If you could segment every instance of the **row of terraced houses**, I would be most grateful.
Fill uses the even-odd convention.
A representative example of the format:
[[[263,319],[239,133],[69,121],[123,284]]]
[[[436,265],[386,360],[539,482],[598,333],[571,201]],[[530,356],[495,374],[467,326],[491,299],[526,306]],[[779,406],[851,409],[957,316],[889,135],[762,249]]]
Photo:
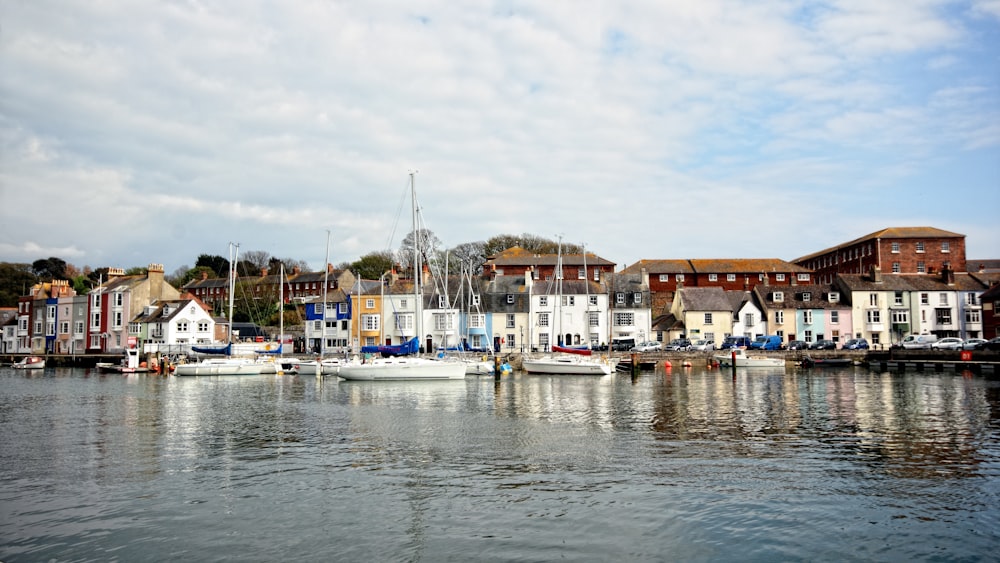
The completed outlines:
[[[875,346],[893,344],[909,333],[988,338],[1000,335],[1000,310],[996,306],[1000,276],[1000,260],[966,261],[965,236],[931,227],[891,227],[791,261],[770,258],[641,260],[616,272],[616,264],[593,254],[539,255],[514,247],[489,258],[480,275],[438,276],[424,268],[419,296],[415,294],[413,278],[391,270],[377,280],[357,279],[350,271],[293,272],[284,277],[266,271],[252,279],[241,279],[236,288],[255,299],[272,299],[282,294],[286,305],[298,305],[305,321],[298,329],[309,350],[343,351],[374,344],[400,344],[418,335],[425,350],[459,346],[504,352],[548,349],[552,344],[606,346],[616,341],[668,341],[679,336],[720,341],[728,335],[780,335],[784,341],[865,338]],[[17,309],[3,311],[2,353],[64,354],[117,353],[132,345],[150,351],[162,346],[180,347],[228,340],[232,326],[209,312],[229,299],[229,280],[201,277],[178,289],[165,282],[162,265],[151,264],[145,275],[127,276],[120,270],[110,270],[109,279],[86,295],[77,295],[65,280],[40,283],[20,299]]]

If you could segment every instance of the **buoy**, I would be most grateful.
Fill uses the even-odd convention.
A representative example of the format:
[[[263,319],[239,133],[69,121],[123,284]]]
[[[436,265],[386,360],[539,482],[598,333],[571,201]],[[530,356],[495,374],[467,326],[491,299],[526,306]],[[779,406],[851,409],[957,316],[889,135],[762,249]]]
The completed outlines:
[[[684,367],[688,368],[692,367],[692,363],[688,360],[686,360],[682,362],[682,367]]]
[[[672,368],[672,365],[670,361],[669,360],[665,360],[664,363],[664,367],[667,368]]]

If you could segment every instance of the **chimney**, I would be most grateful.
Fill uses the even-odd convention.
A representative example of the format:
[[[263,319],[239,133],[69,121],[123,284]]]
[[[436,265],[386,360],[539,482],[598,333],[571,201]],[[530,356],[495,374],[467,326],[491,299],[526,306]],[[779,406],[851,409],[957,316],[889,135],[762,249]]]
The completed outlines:
[[[262,267],[261,270],[261,276],[262,278],[266,278],[268,276],[269,270],[267,267]]]
[[[882,276],[880,267],[877,265],[871,265],[870,275],[871,279],[874,283],[882,283]]]
[[[525,280],[525,287],[529,289],[533,286],[533,281],[532,268],[525,268],[524,276]]]
[[[293,266],[292,273],[294,275],[299,275],[301,271],[300,268],[301,267],[296,266],[294,268]]]
[[[954,285],[955,281],[955,274],[953,269],[949,266],[944,266],[941,271],[942,281],[948,285]]]
[[[200,277],[201,280],[203,281],[208,279],[208,272],[206,271],[202,271]]]
[[[333,274],[334,272],[334,268],[332,264],[331,263],[327,263],[327,270],[326,270],[328,274]]]

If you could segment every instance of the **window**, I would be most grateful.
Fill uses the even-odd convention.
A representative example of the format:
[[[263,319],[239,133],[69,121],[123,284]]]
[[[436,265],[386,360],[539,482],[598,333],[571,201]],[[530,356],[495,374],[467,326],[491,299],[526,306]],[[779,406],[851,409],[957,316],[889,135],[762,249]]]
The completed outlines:
[[[547,307],[548,305],[548,296],[540,296],[539,299],[539,306],[543,307]]]
[[[84,332],[84,325],[83,321],[76,321],[74,324],[74,333],[77,335],[82,335]]]
[[[952,325],[951,309],[936,309],[936,316],[937,324],[942,325]]]
[[[916,251],[917,253],[921,253],[925,252],[924,242],[920,241],[916,243]]]
[[[813,340],[813,332],[810,330],[805,330],[804,333],[804,340],[807,342],[812,342]]]
[[[177,325],[176,325],[178,333],[179,332],[188,332],[189,328],[189,323],[186,321],[178,321]]]
[[[945,306],[949,305],[948,304],[948,293],[942,292],[943,293],[939,293],[939,304]]]
[[[506,316],[506,320],[505,327],[508,328],[515,328],[515,315],[513,314],[507,314]]]
[[[348,306],[347,308],[347,303],[339,303],[337,306],[337,310],[338,314],[343,315],[347,314]]]
[[[623,305],[625,302],[625,294],[621,292],[617,292],[615,296],[616,300],[616,304]]]
[[[948,242],[942,242],[941,245],[941,252],[944,253],[950,253],[950,243]]]
[[[926,269],[925,262],[921,261],[917,261],[917,273],[926,273]]]
[[[575,304],[575,296],[568,296],[564,295],[563,297],[562,295],[562,305],[565,306],[574,306]]]
[[[868,324],[877,324],[881,323],[881,311],[877,309],[871,309],[866,311],[866,319]]]
[[[380,324],[379,319],[379,315],[371,314],[366,314],[361,316],[361,319],[363,330],[368,331],[375,331],[379,330]]]
[[[965,294],[965,301],[967,305],[975,306],[980,305],[979,298],[979,294],[970,292]]]
[[[869,305],[873,307],[878,307],[879,305],[878,293],[872,293],[870,294],[869,295]]]
[[[811,293],[809,292],[803,292],[802,295],[802,300],[803,302],[807,302],[811,301]]]
[[[812,324],[813,322],[813,315],[811,310],[804,310],[803,313],[803,323],[806,324]]]
[[[593,281],[600,281],[600,270],[596,268],[593,272]]]
[[[659,277],[659,281],[662,282],[668,282],[669,280],[669,274],[660,274]]]
[[[578,279],[583,280],[587,279],[586,278],[586,272],[585,268],[581,267],[578,270]]]
[[[776,311],[775,314],[775,323],[778,324],[782,324],[784,323],[783,316],[783,311]]]
[[[981,313],[979,309],[975,310],[965,310],[965,317],[966,323],[981,323]]]
[[[681,282],[683,282],[685,278],[684,279],[684,274],[676,274],[676,281]]]
[[[900,251],[900,243],[898,242],[892,242],[891,245],[891,252],[894,253],[899,253]]]
[[[400,302],[400,308],[403,309],[407,309],[408,307],[408,300],[406,299],[401,299]]]
[[[892,273],[897,274],[901,272],[900,263],[898,262],[893,262],[892,265]]]
[[[898,306],[902,306],[903,304],[903,292],[899,291],[896,291],[894,295],[894,305]]]
[[[713,324],[713,314],[711,313],[704,313],[704,323],[705,325],[709,325]]]
[[[801,273],[797,274],[797,280],[800,281],[809,281],[810,279],[810,274],[806,273]]]
[[[313,329],[318,332],[322,331],[323,327],[324,324],[322,320],[317,320],[313,321]]]
[[[839,311],[830,311],[830,320],[831,324],[838,324],[839,322]]]
[[[414,315],[411,313],[396,313],[395,318],[396,328],[400,330],[412,330],[414,326]]]
[[[441,308],[447,308],[448,306],[447,300],[445,296],[439,294],[438,299],[438,307]]]
[[[543,349],[547,349],[549,346],[549,333],[539,333],[539,346]]]
[[[471,297],[471,305],[474,306],[479,306],[480,304],[480,295],[478,294],[473,294]]]
[[[753,326],[755,323],[755,317],[753,313],[746,313],[744,317],[744,325],[747,327]]]
[[[549,313],[545,312],[541,312],[543,313],[538,313],[538,326],[543,327],[549,327]]]
[[[894,324],[907,324],[909,321],[909,312],[905,310],[893,310],[891,313],[891,322]]]
[[[123,314],[121,311],[113,312],[113,320],[112,324],[113,328],[121,328],[123,320]]]
[[[123,294],[120,292],[116,292],[113,297],[114,301],[113,302],[113,306],[117,307],[121,307],[123,304]]]
[[[929,303],[929,294],[927,293],[921,293],[920,296],[921,304],[924,305],[928,305]]]
[[[633,303],[638,304],[642,303],[642,294],[639,292],[635,292],[633,295]]]
[[[590,327],[596,327],[600,326],[600,316],[599,312],[593,311],[588,312],[588,323]]]
[[[70,330],[70,323],[67,321],[61,321],[59,324],[59,333],[62,334],[69,334]]]
[[[597,306],[598,304],[598,298],[596,295],[592,295],[588,297],[589,303],[589,305],[593,306]]]
[[[781,273],[779,273],[775,275],[776,282],[777,281],[781,282],[785,281],[785,274]]]
[[[828,299],[831,303],[838,302],[839,302],[839,292],[831,292],[828,297]]]
[[[783,292],[777,291],[778,292],[774,292],[772,298],[774,302],[783,302]]]
[[[615,326],[630,326],[634,325],[634,317],[633,313],[629,312],[616,312],[614,316],[614,322]]]
[[[209,331],[209,323],[206,321],[199,321],[197,324],[197,332],[200,332],[205,333]]]
[[[735,282],[736,280],[736,275],[734,274],[727,274],[727,282]]]
[[[718,277],[717,274],[708,274],[708,281],[712,282],[716,282]]]
[[[97,293],[99,294],[94,294],[92,297],[92,306],[100,308],[101,304],[101,294]]]
[[[452,328],[452,319],[453,315],[446,313],[437,313],[433,315],[434,319],[435,330],[439,331],[443,331],[448,330]]]

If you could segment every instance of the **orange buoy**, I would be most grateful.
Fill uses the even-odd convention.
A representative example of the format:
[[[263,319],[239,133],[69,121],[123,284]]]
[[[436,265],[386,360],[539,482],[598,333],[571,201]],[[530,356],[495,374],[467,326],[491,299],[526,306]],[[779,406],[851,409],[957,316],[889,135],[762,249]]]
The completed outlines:
[[[672,368],[672,365],[670,361],[669,360],[665,360],[664,363],[664,367],[667,368]]]

